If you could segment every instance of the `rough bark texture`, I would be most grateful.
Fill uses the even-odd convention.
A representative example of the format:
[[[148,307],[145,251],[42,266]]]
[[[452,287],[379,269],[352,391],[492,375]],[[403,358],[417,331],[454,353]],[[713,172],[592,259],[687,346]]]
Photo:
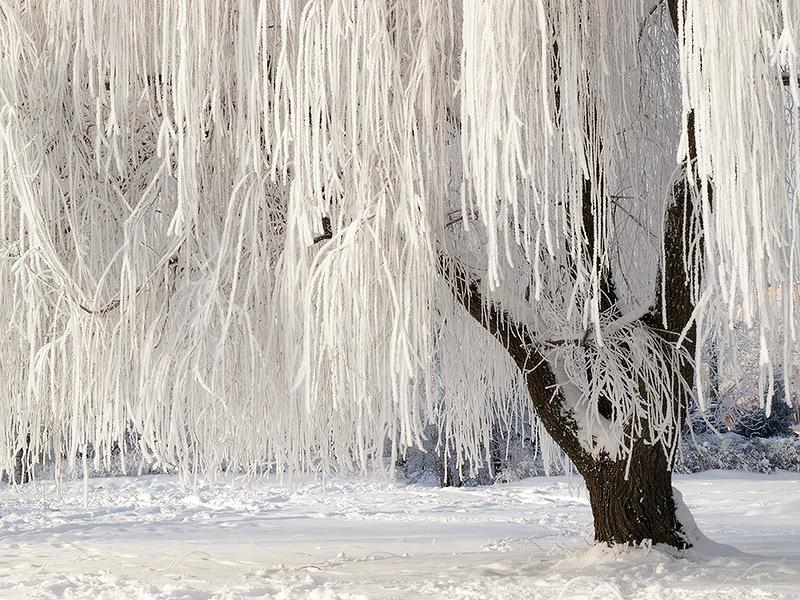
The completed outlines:
[[[675,513],[675,505],[672,489],[672,474],[663,448],[647,444],[644,440],[639,440],[634,448],[626,478],[626,461],[597,460],[588,471],[582,471],[589,493],[594,522],[595,538],[598,542],[610,544],[619,543],[640,543],[645,540],[681,548],[690,546],[682,534],[682,529]]]

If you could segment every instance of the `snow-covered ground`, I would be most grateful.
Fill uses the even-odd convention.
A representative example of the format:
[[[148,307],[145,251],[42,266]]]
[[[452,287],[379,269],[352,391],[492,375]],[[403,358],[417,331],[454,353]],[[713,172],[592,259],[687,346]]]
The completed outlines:
[[[86,505],[82,481],[66,483],[59,494],[52,481],[43,481],[16,490],[0,483],[0,598],[227,600],[263,598],[375,598],[634,599],[800,599],[800,474],[755,475],[725,471],[677,477],[677,484],[703,531],[716,541],[737,546],[745,554],[729,556],[692,554],[679,560],[656,550],[614,551],[590,547],[591,520],[586,493],[577,479],[535,478],[512,484],[462,489],[441,489],[372,479],[336,478],[326,483],[309,482],[292,489],[271,479],[201,482],[193,489],[183,489],[174,476],[90,479]]]

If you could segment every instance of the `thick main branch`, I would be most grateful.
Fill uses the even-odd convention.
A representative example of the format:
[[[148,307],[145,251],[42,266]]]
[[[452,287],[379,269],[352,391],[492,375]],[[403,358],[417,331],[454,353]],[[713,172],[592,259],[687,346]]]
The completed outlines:
[[[484,301],[477,280],[468,276],[460,266],[440,252],[439,257],[439,270],[456,298],[471,316],[483,327],[504,347],[524,376],[528,391],[537,416],[550,436],[566,453],[579,470],[591,464],[591,456],[584,450],[577,436],[578,426],[566,403],[554,373],[546,359],[537,348],[533,339],[524,325],[515,322],[510,315],[491,302]]]

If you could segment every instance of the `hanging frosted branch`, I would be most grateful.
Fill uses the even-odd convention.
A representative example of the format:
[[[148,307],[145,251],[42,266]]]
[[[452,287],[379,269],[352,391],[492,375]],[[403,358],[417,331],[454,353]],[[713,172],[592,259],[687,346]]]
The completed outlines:
[[[741,320],[759,327],[763,386],[769,389],[771,366],[791,364],[797,341],[796,290],[800,216],[795,177],[799,166],[798,6],[789,0],[674,2],[532,2],[363,0],[10,1],[0,5],[0,319],[8,336],[0,360],[0,468],[8,469],[20,447],[70,463],[92,446],[97,463],[110,460],[115,447],[134,439],[148,461],[184,472],[225,469],[290,471],[370,468],[421,442],[428,420],[438,419],[461,465],[479,463],[496,419],[514,420],[556,393],[565,412],[547,411],[551,435],[566,422],[579,453],[625,458],[636,434],[674,450],[693,344],[730,337],[730,325]],[[479,283],[481,318],[503,313],[528,336],[522,362],[508,356],[438,272],[440,251]],[[442,401],[433,406],[434,353],[442,354]],[[535,356],[548,377],[532,384],[519,369]]]

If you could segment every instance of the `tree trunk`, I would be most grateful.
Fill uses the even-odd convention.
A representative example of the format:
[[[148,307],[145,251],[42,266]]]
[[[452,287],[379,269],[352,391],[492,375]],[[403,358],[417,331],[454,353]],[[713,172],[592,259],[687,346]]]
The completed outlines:
[[[31,478],[31,471],[32,467],[29,454],[25,449],[19,449],[14,458],[13,472],[11,473],[12,483],[21,484],[28,483]]]
[[[685,549],[692,544],[685,538],[675,510],[668,453],[662,445],[652,443],[644,437],[634,439],[630,460],[613,461],[606,457],[594,457],[583,446],[578,436],[578,425],[566,403],[554,373],[530,332],[493,304],[484,302],[477,281],[440,253],[440,270],[454,295],[472,317],[497,339],[525,375],[528,389],[536,414],[551,437],[562,448],[584,478],[589,492],[595,527],[595,539],[602,543],[640,543],[646,540]],[[696,328],[692,321],[694,302],[685,265],[703,258],[703,236],[694,237],[694,193],[689,183],[697,178],[683,177],[675,183],[664,216],[664,255],[658,271],[652,308],[638,321],[670,345],[675,344],[684,330],[686,334],[682,344],[690,356],[694,356]],[[610,266],[597,265],[597,258],[606,252],[598,250],[599,237],[595,231],[595,216],[592,212],[592,191],[586,183],[582,191],[582,208],[585,256],[591,261],[590,267],[600,273],[599,309],[605,314],[618,316],[617,297]],[[684,169],[693,169],[697,158],[694,111],[689,111],[685,124],[688,146]],[[670,398],[643,398],[643,401],[677,403],[679,418],[672,426],[683,428],[689,398],[678,388]],[[668,0],[667,5],[676,36],[680,35],[678,0]],[[688,359],[680,367],[680,375],[684,382],[692,382],[695,365]],[[606,398],[600,397],[597,409],[603,417],[611,418],[612,405]],[[594,169],[600,169],[596,158],[587,157]],[[684,246],[694,239],[695,246]],[[590,367],[586,375],[592,379]]]
[[[627,462],[598,459],[588,468],[584,468],[582,472],[589,494],[594,523],[596,541],[608,544],[624,543],[639,544],[646,539],[655,544],[665,544],[682,549],[690,545],[682,534],[682,527],[675,514],[675,504],[672,489],[672,473],[669,469],[664,450],[660,445],[650,445],[639,439],[634,446],[626,479]]]
[[[578,427],[561,391],[553,371],[526,329],[518,325],[495,305],[483,302],[477,282],[473,280],[457,265],[440,254],[440,270],[457,298],[471,316],[503,345],[525,376],[528,390],[536,414],[551,437],[562,448],[584,478],[589,492],[595,527],[595,540],[605,544],[624,543],[640,544],[646,540],[683,549],[692,545],[683,535],[683,530],[675,512],[670,466],[665,448],[640,436],[634,440],[630,460],[613,461],[603,456],[595,457],[585,449],[577,434]],[[667,305],[683,307],[682,288],[668,289]],[[674,397],[662,399],[666,402],[687,402],[680,390],[676,390]],[[691,377],[691,363],[687,362],[682,367],[682,377],[688,382]],[[667,225],[677,221],[677,210],[668,214]],[[664,270],[668,282],[676,269],[669,268]],[[679,429],[684,424],[681,418],[673,426]],[[665,337],[678,335],[667,331]],[[685,417],[685,407],[680,413]]]

